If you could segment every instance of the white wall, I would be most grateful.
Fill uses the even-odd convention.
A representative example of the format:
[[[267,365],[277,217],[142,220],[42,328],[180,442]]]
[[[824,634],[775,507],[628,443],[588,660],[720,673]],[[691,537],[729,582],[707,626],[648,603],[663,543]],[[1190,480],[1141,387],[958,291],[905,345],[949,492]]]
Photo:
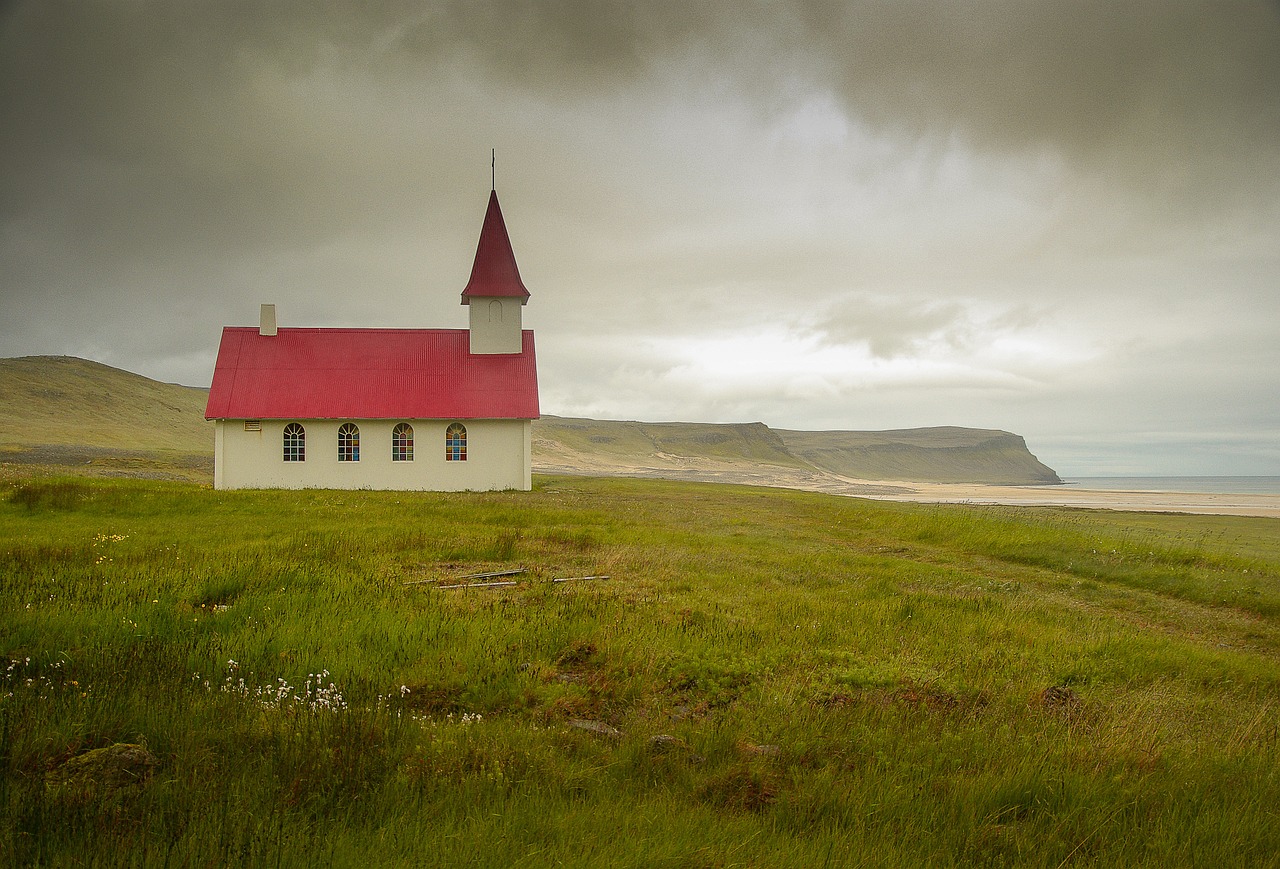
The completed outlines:
[[[518,353],[522,351],[522,299],[516,298],[474,297],[469,302],[469,327],[470,331],[469,348],[472,354]]]
[[[531,422],[527,420],[459,420],[467,429],[467,461],[445,461],[445,430],[453,420],[298,420],[261,420],[261,431],[245,431],[244,420],[217,420],[215,434],[215,489],[264,488],[396,489],[445,491],[531,489]],[[290,421],[303,425],[306,435],[305,462],[283,462],[283,429]],[[338,427],[348,421],[360,427],[360,461],[338,462],[337,437]],[[392,462],[392,429],[400,422],[407,422],[414,427],[414,460],[409,462]]]

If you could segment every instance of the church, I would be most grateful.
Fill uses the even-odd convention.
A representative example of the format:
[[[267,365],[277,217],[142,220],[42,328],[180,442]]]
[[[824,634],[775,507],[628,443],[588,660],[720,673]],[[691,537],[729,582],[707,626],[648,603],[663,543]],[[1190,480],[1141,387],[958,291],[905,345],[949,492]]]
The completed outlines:
[[[215,421],[215,489],[301,488],[474,491],[531,489],[531,425],[540,416],[533,332],[522,328],[522,311],[530,296],[521,279],[496,193],[491,191],[470,278],[460,297],[469,312],[469,329],[277,328],[275,306],[263,304],[258,327],[224,327],[204,418]]]

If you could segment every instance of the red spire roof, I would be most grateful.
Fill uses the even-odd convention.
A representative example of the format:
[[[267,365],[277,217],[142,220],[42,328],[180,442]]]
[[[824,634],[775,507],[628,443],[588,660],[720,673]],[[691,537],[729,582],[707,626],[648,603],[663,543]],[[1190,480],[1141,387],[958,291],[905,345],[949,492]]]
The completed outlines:
[[[462,304],[469,304],[472,297],[519,297],[524,304],[530,295],[521,279],[495,191],[491,192],[478,244],[472,272],[468,283],[462,294]]]

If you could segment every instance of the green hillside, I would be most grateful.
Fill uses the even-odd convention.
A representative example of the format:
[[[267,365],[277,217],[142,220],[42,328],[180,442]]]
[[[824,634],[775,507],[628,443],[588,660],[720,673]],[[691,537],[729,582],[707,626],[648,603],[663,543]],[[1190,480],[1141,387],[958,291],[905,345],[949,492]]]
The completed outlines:
[[[209,390],[158,382],[120,369],[74,357],[36,356],[0,359],[0,459],[28,464],[93,466],[120,471],[164,465],[177,472],[211,466],[214,427],[202,418]]]
[[[875,432],[834,431],[818,432],[778,430],[779,438],[792,453],[814,465],[837,475],[861,479],[959,483],[1024,484],[1032,483],[1047,484],[1062,483],[1058,475],[1029,452],[1022,437],[1008,432],[954,427],[929,428]]]
[[[534,424],[535,460],[574,459],[587,463],[676,463],[693,461],[742,462],[800,468],[804,464],[793,455],[775,432],[762,423],[720,425],[687,423],[650,423],[630,421],[611,421],[545,416]]]

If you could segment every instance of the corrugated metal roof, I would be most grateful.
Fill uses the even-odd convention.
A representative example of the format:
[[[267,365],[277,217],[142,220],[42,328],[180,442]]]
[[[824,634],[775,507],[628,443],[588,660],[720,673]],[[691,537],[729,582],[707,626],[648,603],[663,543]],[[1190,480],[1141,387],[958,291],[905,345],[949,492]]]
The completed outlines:
[[[441,419],[538,418],[539,408],[533,332],[524,330],[521,354],[470,354],[468,330],[418,329],[279,329],[276,336],[261,336],[255,327],[224,328],[205,417],[211,419]]]
[[[470,279],[462,294],[462,304],[470,304],[470,297],[520,297],[525,303],[530,295],[521,279],[495,191],[491,191],[490,197],[480,236]]]

